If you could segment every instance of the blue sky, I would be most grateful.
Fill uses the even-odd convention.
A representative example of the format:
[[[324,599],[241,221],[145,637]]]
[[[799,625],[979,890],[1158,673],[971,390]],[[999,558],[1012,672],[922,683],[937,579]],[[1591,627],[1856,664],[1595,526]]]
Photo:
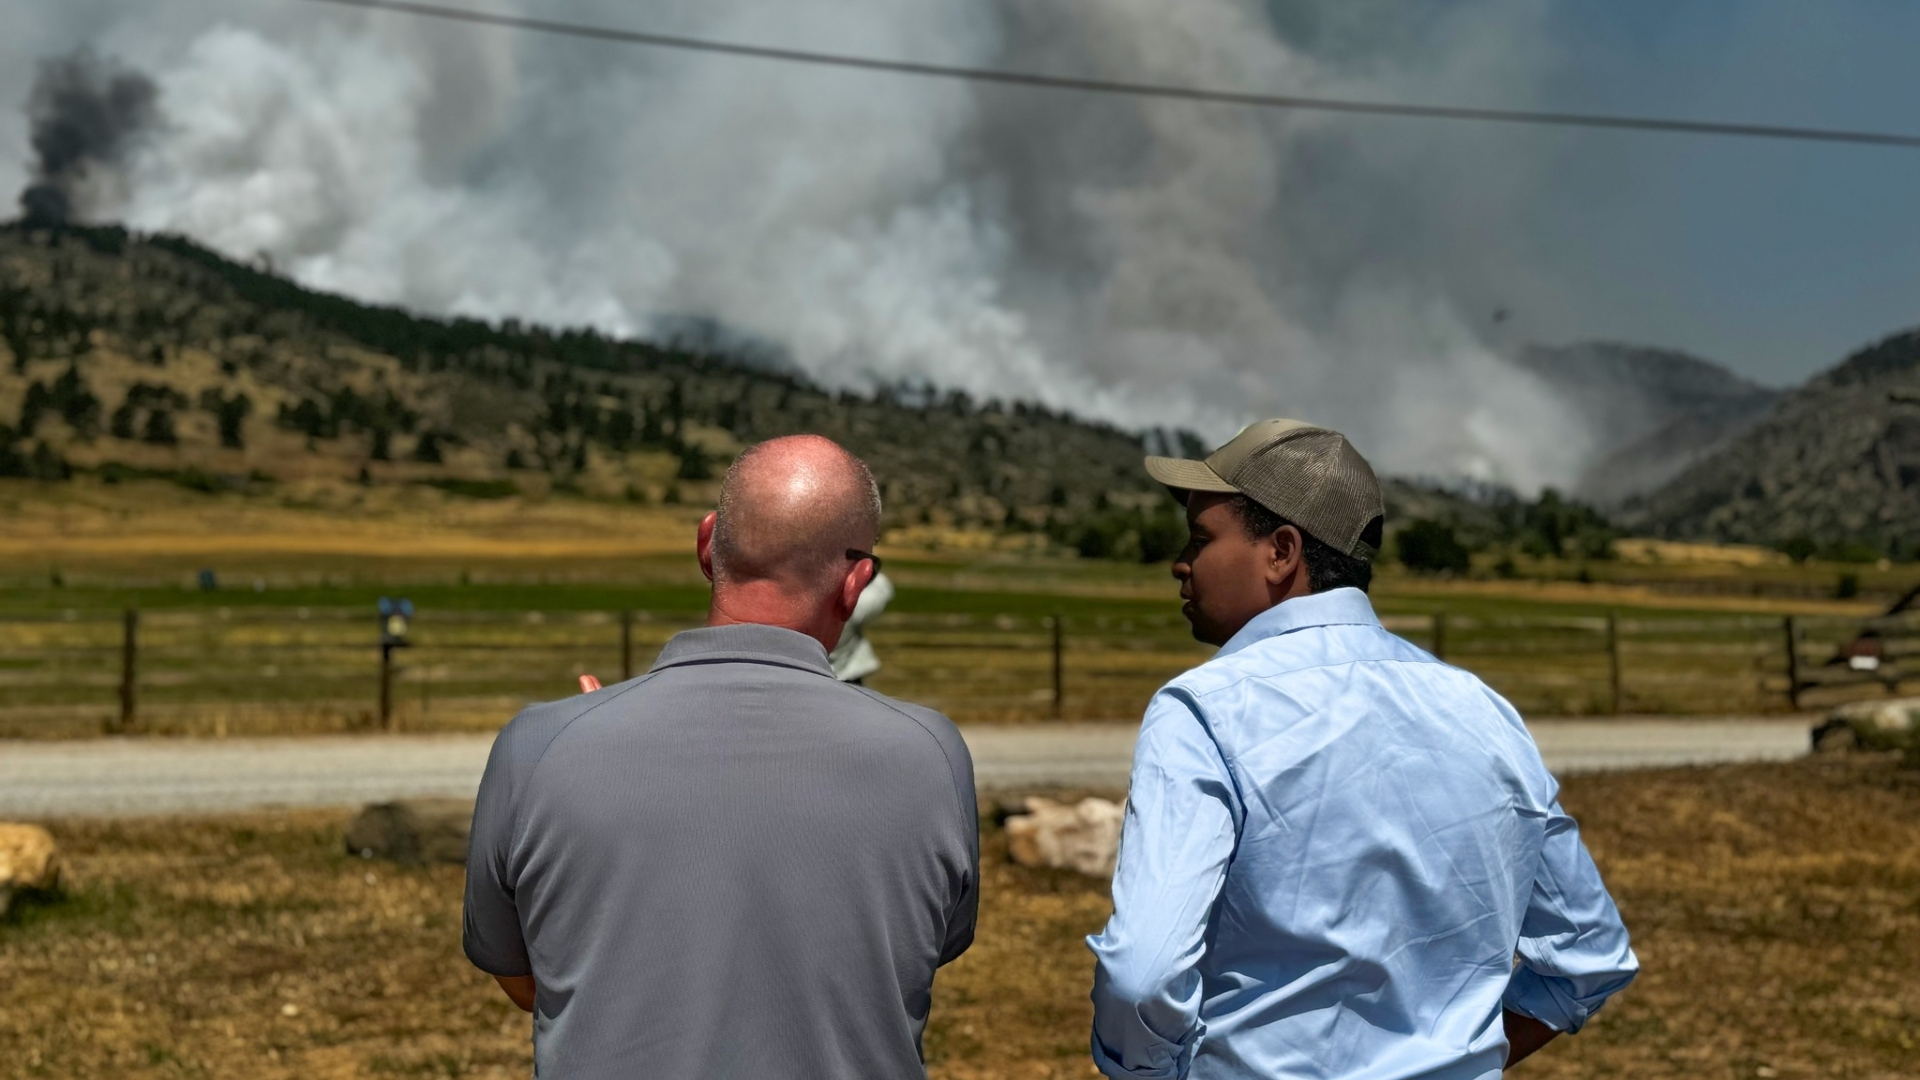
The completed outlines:
[[[1585,298],[1574,310],[1552,312],[1542,327],[1517,311],[1515,332],[1541,331],[1555,338],[1600,336],[1685,347],[1769,383],[1798,381],[1887,332],[1920,324],[1920,151],[1645,134],[1574,133],[1555,137],[1554,182],[1540,189],[1524,221],[1539,268]],[[1543,105],[1578,110],[1920,133],[1920,5],[1869,0],[1690,0],[1686,3],[1611,0],[1559,6],[1551,27],[1562,50],[1540,90]]]

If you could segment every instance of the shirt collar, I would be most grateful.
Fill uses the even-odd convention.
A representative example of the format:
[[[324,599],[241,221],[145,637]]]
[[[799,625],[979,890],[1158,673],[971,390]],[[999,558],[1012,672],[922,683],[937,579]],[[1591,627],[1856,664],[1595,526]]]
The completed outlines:
[[[816,639],[790,629],[760,624],[731,624],[723,626],[698,628],[681,632],[668,641],[649,671],[690,664],[726,662],[759,662],[811,671],[831,677],[833,673],[824,648]]]
[[[1224,656],[1238,651],[1258,641],[1306,628],[1337,625],[1381,625],[1366,593],[1354,588],[1342,587],[1325,592],[1296,597],[1283,601],[1252,619],[1221,648],[1217,655]]]

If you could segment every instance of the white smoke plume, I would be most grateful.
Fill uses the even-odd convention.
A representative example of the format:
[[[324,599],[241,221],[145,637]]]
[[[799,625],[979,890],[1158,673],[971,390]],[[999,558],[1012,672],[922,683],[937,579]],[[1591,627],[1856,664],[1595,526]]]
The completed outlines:
[[[13,49],[49,48],[78,32],[154,77],[163,116],[126,165],[125,199],[90,210],[141,229],[181,231],[239,258],[264,258],[307,285],[431,311],[574,324],[645,336],[698,318],[780,346],[798,367],[832,386],[921,379],[983,397],[1030,399],[1135,426],[1190,426],[1217,438],[1262,415],[1293,415],[1341,427],[1386,471],[1492,479],[1524,489],[1570,482],[1593,454],[1577,414],[1500,356],[1486,324],[1488,267],[1514,263],[1494,227],[1503,197],[1545,159],[1539,152],[1493,166],[1458,145],[1507,154],[1513,138],[1459,127],[1380,126],[1184,103],[1045,93],[650,51],[283,4],[264,14],[210,1],[131,6],[87,3],[37,21],[28,0],[0,0],[0,17],[30,29]],[[989,6],[946,0],[673,0],[639,9],[607,0],[541,3],[536,14],[739,41],[1117,78],[1399,99],[1426,95],[1524,106],[1533,92],[1528,68],[1490,58],[1547,53],[1538,2],[1493,0],[1393,21],[1405,5],[1069,0]],[[531,0],[494,0],[492,10],[533,12]]]

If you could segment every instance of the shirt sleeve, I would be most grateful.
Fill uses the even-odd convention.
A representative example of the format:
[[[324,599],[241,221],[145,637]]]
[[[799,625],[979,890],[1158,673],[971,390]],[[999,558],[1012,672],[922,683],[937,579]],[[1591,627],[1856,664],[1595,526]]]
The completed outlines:
[[[509,977],[529,975],[532,971],[514,895],[514,886],[510,871],[510,855],[515,821],[513,759],[509,745],[515,730],[511,724],[496,738],[480,785],[469,842],[463,920],[463,946],[470,961],[488,974]]]
[[[944,965],[956,959],[970,947],[974,939],[979,901],[980,883],[979,844],[979,819],[971,759],[963,742],[959,744],[953,768],[956,776],[956,790],[960,806],[961,827],[966,835],[969,861],[952,910],[938,964]]]
[[[1110,1078],[1184,1078],[1203,1029],[1198,1016],[1202,990],[1197,964],[1203,956],[1208,922],[1237,842],[1240,805],[1226,762],[1190,699],[1165,689],[1150,703],[1137,746],[1113,892],[1114,914],[1102,933],[1087,940],[1096,957],[1092,1051],[1096,1066]]]
[[[1577,825],[1555,800],[1549,815],[1539,868],[1518,944],[1519,962],[1513,970],[1503,1005],[1563,1032],[1577,1031],[1609,998],[1634,980],[1640,966],[1629,945],[1627,931],[1579,834]]]

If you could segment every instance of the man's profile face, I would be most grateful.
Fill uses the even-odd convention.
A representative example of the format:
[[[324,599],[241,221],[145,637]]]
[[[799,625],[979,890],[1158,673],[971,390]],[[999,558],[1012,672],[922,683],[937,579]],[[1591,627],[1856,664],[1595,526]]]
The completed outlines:
[[[1182,610],[1197,641],[1221,646],[1252,619],[1273,605],[1268,573],[1275,549],[1272,537],[1249,538],[1228,495],[1192,491],[1187,500],[1188,543],[1176,557],[1171,572],[1181,585]]]

